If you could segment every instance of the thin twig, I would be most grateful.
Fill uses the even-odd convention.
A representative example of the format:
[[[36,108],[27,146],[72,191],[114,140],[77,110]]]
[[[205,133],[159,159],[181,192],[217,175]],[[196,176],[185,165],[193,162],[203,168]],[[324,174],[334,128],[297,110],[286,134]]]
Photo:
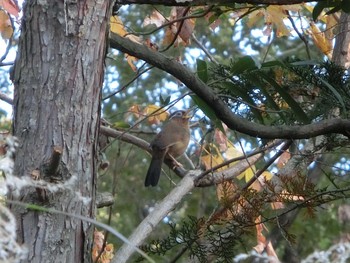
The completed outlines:
[[[153,68],[155,67],[153,66],[149,66],[151,67],[147,68],[144,70],[135,75],[132,79],[122,86],[123,87],[114,92],[110,94],[103,98],[102,99],[102,100],[106,100],[119,93],[125,89],[137,79],[142,75],[147,72]]]

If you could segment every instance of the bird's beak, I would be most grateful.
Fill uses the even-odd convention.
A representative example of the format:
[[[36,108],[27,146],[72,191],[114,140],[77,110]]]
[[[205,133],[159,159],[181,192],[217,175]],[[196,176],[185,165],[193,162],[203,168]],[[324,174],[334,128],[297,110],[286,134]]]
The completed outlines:
[[[185,116],[183,116],[183,118],[188,119],[192,118],[193,117],[189,114],[191,111],[191,109],[189,109],[185,111]]]

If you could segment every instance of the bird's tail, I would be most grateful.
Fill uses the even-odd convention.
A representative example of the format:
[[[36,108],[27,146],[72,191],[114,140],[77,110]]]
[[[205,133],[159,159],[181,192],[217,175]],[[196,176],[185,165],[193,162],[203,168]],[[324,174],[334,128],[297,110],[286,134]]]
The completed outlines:
[[[152,186],[156,186],[158,183],[160,177],[162,164],[164,158],[157,158],[153,157],[151,161],[150,165],[148,169],[145,181],[145,185],[146,187],[151,185]]]

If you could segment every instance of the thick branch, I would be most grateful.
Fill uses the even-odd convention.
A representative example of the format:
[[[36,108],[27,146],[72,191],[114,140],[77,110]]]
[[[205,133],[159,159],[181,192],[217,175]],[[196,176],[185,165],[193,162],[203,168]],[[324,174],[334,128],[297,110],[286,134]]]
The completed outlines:
[[[321,135],[336,133],[347,135],[350,130],[350,120],[344,119],[330,119],[306,125],[297,125],[289,126],[285,125],[277,126],[268,126],[248,121],[233,113],[211,88],[204,83],[193,73],[174,59],[169,58],[158,52],[152,50],[143,45],[138,44],[131,41],[118,35],[111,33],[110,38],[110,46],[124,52],[141,59],[169,73],[181,81],[212,108],[218,118],[226,124],[229,128],[251,136],[269,139],[274,139],[278,138],[285,139],[298,139],[309,138]]]
[[[248,3],[246,4],[261,5],[286,5],[299,4],[307,2],[322,2],[326,0],[313,1],[315,0],[234,0],[236,1],[228,0],[216,0],[212,1],[204,0],[181,1],[175,0],[120,0],[116,3],[120,5],[125,5],[138,4],[136,5],[145,4],[153,5],[174,6],[193,6],[214,5],[212,4],[221,5],[231,5],[234,3],[239,4],[243,4]]]

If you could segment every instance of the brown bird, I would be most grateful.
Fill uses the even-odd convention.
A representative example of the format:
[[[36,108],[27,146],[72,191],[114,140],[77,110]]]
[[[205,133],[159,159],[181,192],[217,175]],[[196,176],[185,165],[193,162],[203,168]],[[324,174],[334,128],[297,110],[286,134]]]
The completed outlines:
[[[162,164],[165,158],[172,159],[175,161],[175,159],[183,154],[187,148],[190,139],[189,120],[190,116],[187,115],[187,111],[180,110],[176,111],[170,115],[169,120],[162,129],[156,136],[153,140],[150,145],[152,149],[152,158],[146,177],[145,182],[145,186],[156,186],[158,182],[160,177]]]

